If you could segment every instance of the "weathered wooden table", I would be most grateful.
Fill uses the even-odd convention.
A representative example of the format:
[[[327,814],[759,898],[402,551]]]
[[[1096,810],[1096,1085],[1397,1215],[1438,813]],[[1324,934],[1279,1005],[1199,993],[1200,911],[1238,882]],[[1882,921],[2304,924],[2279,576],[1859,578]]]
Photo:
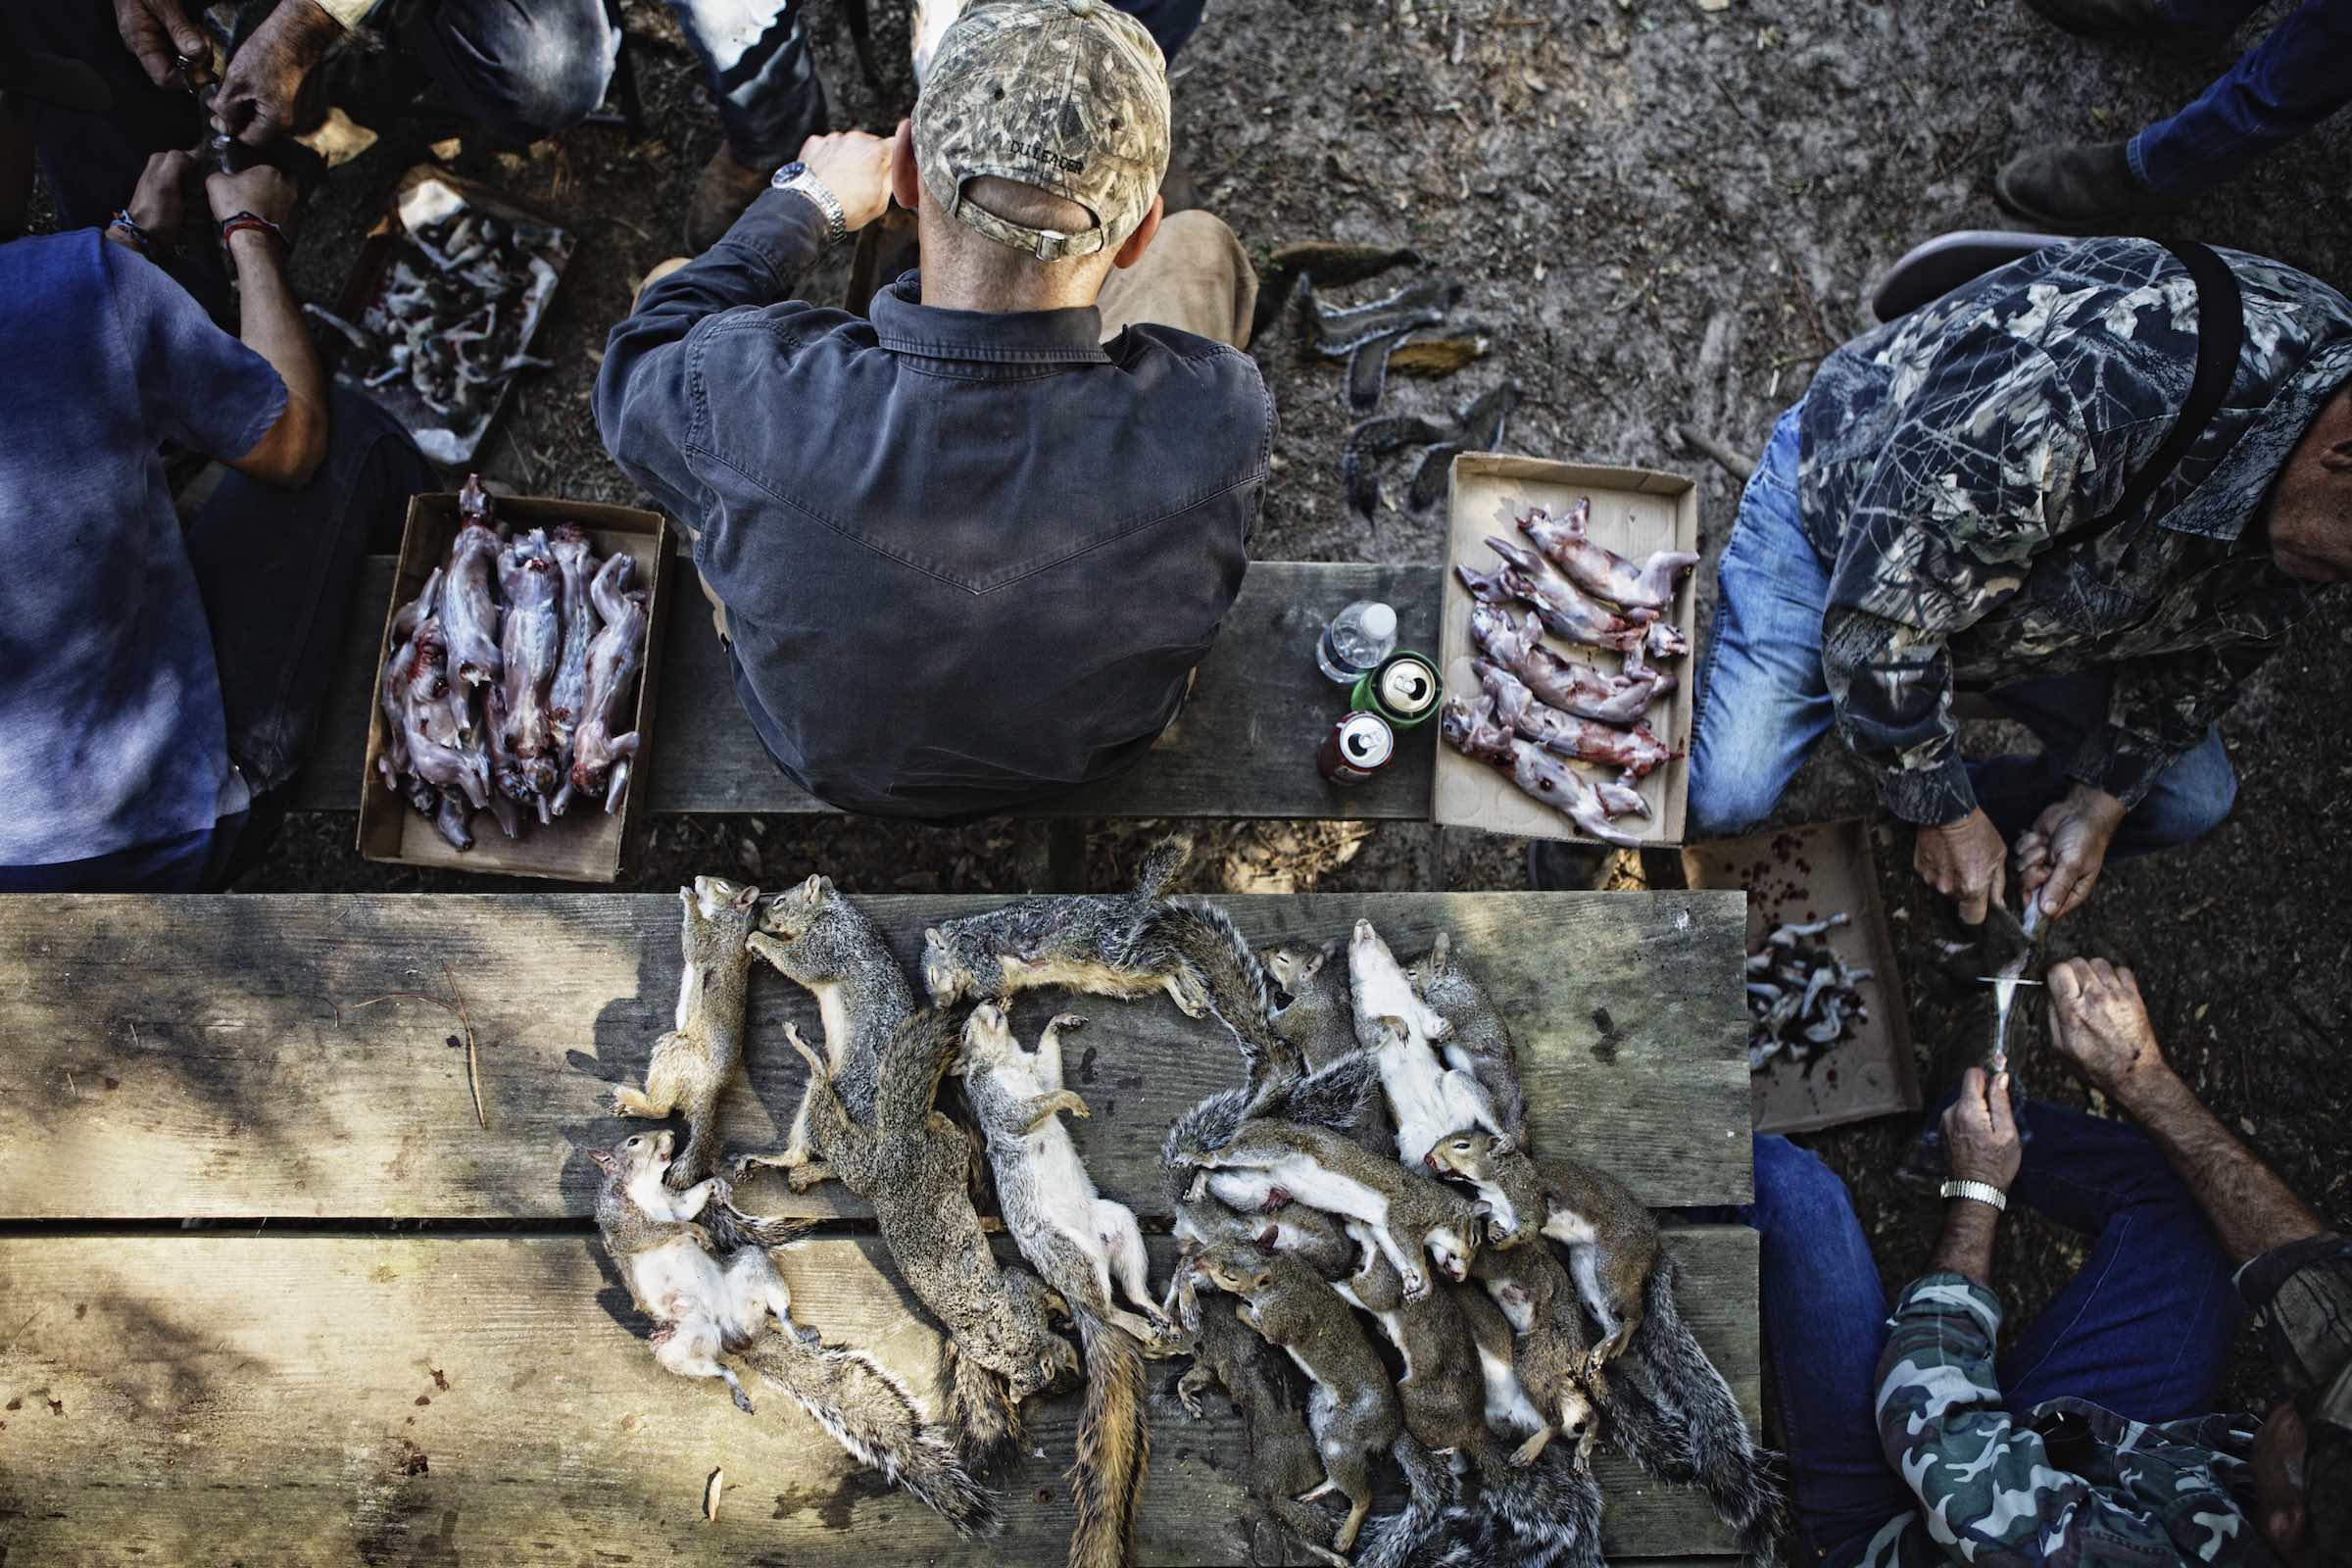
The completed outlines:
[[[1025,817],[1250,817],[1426,820],[1429,808],[1434,725],[1408,738],[1398,762],[1369,784],[1340,789],[1322,780],[1312,760],[1325,730],[1347,710],[1347,697],[1314,664],[1314,645],[1327,618],[1355,599],[1385,599],[1396,608],[1402,646],[1435,650],[1440,600],[1436,567],[1257,561],[1206,660],[1185,710],[1148,758],[1125,776],[1015,812]],[[795,787],[770,761],[741,710],[690,561],[678,560],[646,784],[650,808],[659,813],[809,813],[832,809]],[[383,613],[393,576],[392,557],[368,561],[312,760],[295,785],[298,809],[356,810]]]
[[[598,1102],[606,1082],[636,1076],[673,1005],[680,962],[673,896],[18,898],[0,901],[0,1035],[14,1051],[14,1091],[0,1105],[0,1562],[23,1564],[262,1564],[1058,1562],[1066,1544],[1074,1397],[1035,1403],[1029,1456],[1004,1470],[1007,1531],[974,1547],[849,1461],[780,1395],[745,1417],[718,1387],[662,1374],[591,1230],[594,1171],[583,1152],[626,1134]],[[1654,1205],[1736,1202],[1750,1194],[1738,894],[1266,896],[1224,901],[1253,939],[1332,938],[1366,914],[1406,954],[1445,930],[1516,1015],[1539,1149],[1573,1149],[1618,1172]],[[1102,1190],[1165,1225],[1152,1166],[1175,1110],[1239,1072],[1223,1031],[1154,1003],[1086,1000],[1074,1074],[1095,1114],[1074,1130]],[[825,1225],[782,1257],[800,1318],[928,1385],[936,1339],[852,1200],[835,1188],[795,1200],[779,1186],[746,1188],[746,1204],[823,1215]],[[1154,1453],[1141,1519],[1145,1559],[1158,1564],[1240,1561],[1248,1457],[1230,1411],[1191,1421],[1168,1392],[1172,1364],[1153,1373]],[[1754,1417],[1758,1393],[1755,1236],[1738,1226],[1672,1230],[1693,1328]],[[1602,1455],[1606,1548],[1619,1559],[1723,1555],[1733,1543],[1700,1499]],[[726,1106],[731,1145],[769,1148],[800,1093],[801,1063],[780,1042],[785,1019],[817,1028],[810,998],[764,971],[754,982],[751,1079]],[[881,897],[868,905],[910,959],[925,923],[995,900]],[[476,1128],[456,1017],[404,992],[449,997],[453,977],[475,1032],[489,1130]],[[716,1524],[699,1516],[705,1477],[719,1466],[728,1486]],[[1024,999],[1015,1025],[1031,1034],[1061,999]]]

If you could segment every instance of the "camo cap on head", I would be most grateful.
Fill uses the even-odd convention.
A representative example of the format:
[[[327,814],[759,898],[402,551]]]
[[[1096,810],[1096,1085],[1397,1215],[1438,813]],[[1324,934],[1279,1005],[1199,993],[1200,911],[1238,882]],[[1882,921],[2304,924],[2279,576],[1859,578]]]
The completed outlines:
[[[943,35],[923,82],[913,118],[912,143],[926,195],[963,224],[1048,262],[1117,247],[1141,224],[1158,191],[1168,162],[1170,104],[1163,57],[1144,26],[1101,0],[974,0]],[[962,195],[968,181],[990,175],[1038,187],[1089,209],[1095,224],[1072,233],[1030,227],[982,210]]]

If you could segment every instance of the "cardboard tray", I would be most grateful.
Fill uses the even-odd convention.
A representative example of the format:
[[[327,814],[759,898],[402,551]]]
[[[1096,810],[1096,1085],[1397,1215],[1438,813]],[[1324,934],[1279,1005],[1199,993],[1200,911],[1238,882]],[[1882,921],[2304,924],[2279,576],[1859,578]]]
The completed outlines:
[[[370,712],[358,816],[357,847],[365,858],[384,862],[593,883],[612,883],[621,875],[646,800],[656,745],[654,721],[669,592],[670,526],[661,513],[549,498],[498,497],[493,520],[521,529],[571,520],[584,526],[600,558],[624,549],[636,560],[636,583],[649,591],[647,644],[635,706],[635,727],[641,738],[620,814],[607,814],[601,802],[581,801],[545,825],[528,812],[517,839],[506,840],[487,810],[474,814],[474,848],[460,853],[378,777],[374,767],[389,727],[369,682]],[[434,567],[444,562],[458,530],[458,497],[454,492],[413,496],[374,667],[378,672],[391,653],[392,622],[399,607],[414,599]]]
[[[558,292],[578,241],[570,229],[547,215],[431,164],[412,166],[400,179],[382,217],[368,233],[336,302],[336,314],[355,323],[377,297],[406,231],[401,216],[404,206],[422,188],[435,183],[448,188],[468,207],[502,219],[547,225],[560,235],[551,262],[557,279],[531,311],[517,344],[517,352],[528,353]],[[513,395],[515,377],[508,376],[479,424],[467,430],[452,430],[404,381],[369,389],[338,368],[335,379],[378,403],[402,424],[433,461],[454,468],[470,465]],[[428,441],[426,431],[445,431],[454,442]],[[330,330],[325,335],[339,344],[345,340]]]
[[[1583,495],[1592,498],[1591,536],[1619,554],[1640,559],[1659,549],[1698,550],[1697,485],[1690,478],[1654,470],[1578,465],[1497,454],[1461,454],[1452,461],[1447,548],[1442,589],[1440,663],[1446,696],[1476,694],[1468,617],[1474,602],[1451,568],[1459,561],[1483,570],[1494,562],[1484,541],[1490,534],[1520,540],[1515,519],[1535,507],[1562,511]],[[1615,825],[1654,846],[1679,846],[1685,831],[1693,681],[1701,651],[1694,621],[1694,571],[1685,573],[1669,609],[1692,652],[1665,664],[1680,677],[1674,689],[1652,705],[1643,719],[1674,754],[1639,785],[1653,814],[1646,820],[1621,815]],[[1442,742],[1436,746],[1431,813],[1436,823],[1494,832],[1590,843],[1565,814],[1523,793],[1505,772],[1463,756]],[[1546,634],[1545,643],[1564,656],[1613,669],[1617,656],[1598,650],[1576,648]],[[1572,764],[1594,776],[1611,777],[1614,771]]]
[[[1905,996],[1880,888],[1868,818],[1849,819],[1684,849],[1682,860],[1692,888],[1740,889],[1748,893],[1746,951],[1758,950],[1770,930],[1784,923],[1821,918],[1843,909],[1852,922],[1826,934],[1827,944],[1849,965],[1870,967],[1875,976],[1858,987],[1868,1004],[1868,1017],[1849,1039],[1798,1064],[1777,1057],[1763,1073],[1751,1074],[1753,1125],[1760,1132],[1811,1131],[1921,1107]]]

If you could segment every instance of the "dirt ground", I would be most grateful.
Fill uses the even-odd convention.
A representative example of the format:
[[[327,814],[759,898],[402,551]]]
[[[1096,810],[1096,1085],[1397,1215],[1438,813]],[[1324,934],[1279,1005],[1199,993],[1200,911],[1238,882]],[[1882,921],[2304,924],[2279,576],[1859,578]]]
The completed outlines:
[[[1392,381],[1383,410],[1444,413],[1507,379],[1528,394],[1504,445],[1544,456],[1670,467],[1698,475],[1708,543],[1721,548],[1738,489],[1673,434],[1684,419],[1752,452],[1828,347],[1867,326],[1867,290],[1905,248],[1947,228],[2006,225],[1988,197],[1991,172],[2009,154],[2047,138],[2120,136],[2191,95],[2210,71],[2057,35],[2012,0],[1917,7],[1853,0],[1218,0],[1174,72],[1178,157],[1253,252],[1310,237],[1406,244],[1468,291],[1454,320],[1483,328],[1493,352],[1446,382]],[[2339,1046],[2352,1022],[2352,771],[2338,748],[2352,695],[2352,599],[2338,595],[2265,672],[2225,727],[2244,784],[2234,820],[2193,849],[2112,869],[2092,908],[2060,928],[2057,946],[2129,960],[2144,978],[2168,1051],[2201,1094],[2302,1192],[2339,1218],[2352,1209],[2342,1129],[2352,1111],[2352,1066]],[[716,141],[715,120],[665,10],[628,0],[626,12],[651,134],[589,125],[518,153],[468,143],[458,166],[554,213],[584,240],[539,347],[557,367],[528,382],[486,462],[517,491],[625,502],[635,495],[599,450],[587,400],[603,336],[647,267],[674,250],[688,185]],[[852,891],[1010,888],[1018,835],[1003,825],[940,832],[840,820],[708,818],[659,824],[635,886],[664,889],[695,870],[729,869],[780,884],[820,868]],[[1369,525],[1347,513],[1337,470],[1346,415],[1337,367],[1304,358],[1287,328],[1256,346],[1283,419],[1256,553],[1267,559],[1436,561],[1441,520],[1399,509],[1409,466],[1383,470],[1393,500]],[[2352,284],[2352,207],[2342,199],[2352,117],[2343,118],[2187,213],[2180,228]],[[1201,886],[1356,890],[1419,886],[1428,860],[1427,828],[1272,824],[1203,827]],[[1936,1205],[1886,1179],[1912,1124],[1893,1119],[1809,1139],[1850,1181],[1892,1287],[1924,1266]],[[310,215],[298,279],[309,298],[331,299],[360,232],[418,145],[396,135],[337,172]],[[903,14],[875,6],[881,90],[860,79],[837,5],[817,0],[810,18],[837,124],[886,129],[909,102]],[[251,889],[484,888],[364,864],[351,853],[349,816],[299,817]],[[2009,1224],[2000,1266],[2013,1301],[2039,1302],[2082,1256],[2082,1241],[2026,1219]],[[1523,845],[1454,833],[1442,848],[1446,887],[1523,886]],[[1908,871],[1908,842],[1883,836],[1887,906],[1911,955],[1944,916]],[[1868,811],[1871,791],[1834,758],[1822,759],[1790,797],[1788,821]],[[1915,1028],[1924,1061],[1973,1022],[1914,962]],[[1098,832],[1090,871],[1100,885],[1118,879],[1149,823]],[[2080,1104],[2085,1097],[2038,1043],[2018,1060],[2025,1083]],[[2257,1399],[2265,1379],[2246,1361],[2230,1392]],[[803,292],[838,297],[839,258]]]

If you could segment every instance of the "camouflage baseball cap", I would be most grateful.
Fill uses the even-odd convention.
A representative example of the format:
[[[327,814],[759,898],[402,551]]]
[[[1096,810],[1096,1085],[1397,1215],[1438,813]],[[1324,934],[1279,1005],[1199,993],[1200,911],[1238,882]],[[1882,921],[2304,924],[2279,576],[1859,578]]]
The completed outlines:
[[[943,35],[921,87],[913,118],[912,144],[927,196],[969,228],[1046,261],[1086,255],[1121,244],[1145,219],[1169,161],[1170,102],[1163,58],[1146,28],[1102,0],[974,0]],[[990,175],[1038,187],[1089,209],[1095,224],[1072,234],[1025,226],[982,210],[962,194],[969,180]]]

